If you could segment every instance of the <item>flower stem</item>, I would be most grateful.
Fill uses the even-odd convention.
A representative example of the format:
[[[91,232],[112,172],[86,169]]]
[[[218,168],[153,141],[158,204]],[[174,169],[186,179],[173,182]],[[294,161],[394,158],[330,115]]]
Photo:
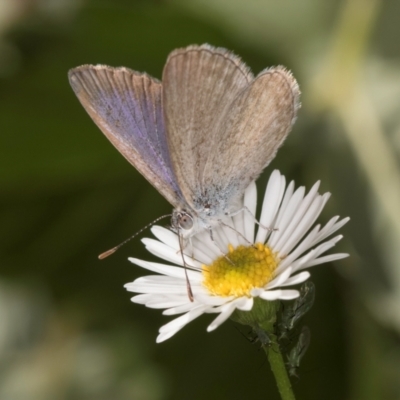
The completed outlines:
[[[253,330],[256,334],[266,353],[279,390],[280,395],[282,400],[295,400],[295,398],[288,375],[284,360],[276,336],[273,332],[277,317],[277,312],[280,305],[278,301],[265,301],[259,298],[255,298],[253,307],[251,311],[243,311],[237,310],[232,314],[231,319],[241,324],[251,326]]]
[[[272,341],[272,345],[268,347],[264,346],[265,351],[277,384],[280,395],[282,400],[295,400],[295,397],[292,388],[291,384],[280,348],[275,335],[269,335]]]

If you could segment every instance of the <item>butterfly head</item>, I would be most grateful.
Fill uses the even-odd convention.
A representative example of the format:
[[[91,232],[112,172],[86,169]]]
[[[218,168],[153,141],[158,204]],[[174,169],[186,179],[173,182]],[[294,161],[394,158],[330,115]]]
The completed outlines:
[[[179,209],[174,209],[172,214],[171,225],[172,230],[178,233],[182,234],[183,237],[189,237],[194,235],[197,230],[197,218],[193,216],[185,210]]]

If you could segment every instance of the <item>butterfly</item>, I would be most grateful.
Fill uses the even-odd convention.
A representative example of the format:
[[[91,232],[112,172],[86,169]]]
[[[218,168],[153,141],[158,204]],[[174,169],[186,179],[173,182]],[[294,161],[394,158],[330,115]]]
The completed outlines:
[[[290,131],[300,105],[298,84],[290,72],[281,66],[265,69],[255,77],[241,59],[228,50],[204,44],[200,46],[193,45],[170,53],[163,70],[161,82],[145,73],[137,72],[124,67],[115,68],[103,65],[83,65],[69,71],[69,81],[80,102],[98,127],[119,151],[174,207],[171,224],[173,230],[188,239],[202,229],[210,229],[225,217],[241,211],[244,192],[248,185],[256,179],[273,158]]]

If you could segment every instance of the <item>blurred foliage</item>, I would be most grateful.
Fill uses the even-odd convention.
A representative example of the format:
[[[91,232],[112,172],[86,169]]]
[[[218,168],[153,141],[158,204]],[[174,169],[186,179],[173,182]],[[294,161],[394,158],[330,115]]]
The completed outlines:
[[[400,142],[399,2],[395,0],[303,0],[172,0],[168,1],[88,0],[0,0],[0,186],[1,190],[0,351],[0,398],[6,400],[101,399],[278,399],[264,353],[244,338],[230,321],[211,334],[206,334],[207,316],[200,318],[164,344],[155,345],[156,330],[168,320],[159,313],[131,303],[123,285],[143,273],[125,259],[130,256],[149,259],[138,238],[105,261],[99,262],[96,255],[118,243],[160,215],[168,213],[171,207],[116,151],[93,124],[73,94],[67,82],[67,69],[86,63],[125,66],[160,77],[167,54],[175,48],[203,42],[232,49],[257,73],[269,65],[283,64],[292,70],[303,90],[303,106],[293,133],[258,183],[261,188],[275,167],[299,184],[309,186],[321,178],[322,190],[334,193],[321,222],[335,214],[352,217],[338,250],[351,252],[351,257],[336,266],[323,266],[312,271],[316,289],[316,303],[306,319],[312,333],[311,344],[300,369],[300,379],[293,385],[300,399],[400,399],[400,173],[399,164]]]

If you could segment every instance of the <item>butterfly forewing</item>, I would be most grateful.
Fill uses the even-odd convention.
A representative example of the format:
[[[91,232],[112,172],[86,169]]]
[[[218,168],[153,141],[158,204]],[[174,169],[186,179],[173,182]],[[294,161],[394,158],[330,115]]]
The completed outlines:
[[[232,199],[236,196],[241,196],[250,182],[256,179],[265,167],[274,157],[278,149],[290,131],[295,119],[297,110],[299,106],[299,91],[297,83],[290,73],[281,67],[264,70],[237,97],[231,105],[219,135],[219,139],[215,146],[211,148],[203,174],[203,187],[208,190],[216,188],[227,197]]]
[[[167,144],[162,109],[162,90],[161,83],[145,74],[141,74],[126,68],[114,68],[106,66],[96,66],[86,65],[74,69],[69,72],[70,84],[81,103],[94,121],[106,136],[121,153],[175,208],[182,204],[182,195],[173,172]]]
[[[193,209],[197,208],[195,201],[201,194],[204,169],[210,154],[219,144],[223,125],[231,104],[238,95],[253,80],[253,75],[241,60],[236,56],[224,49],[214,48],[208,45],[201,45],[176,50],[170,54],[163,72],[162,82],[163,86],[163,103],[168,141],[173,167],[182,192],[187,202]]]

